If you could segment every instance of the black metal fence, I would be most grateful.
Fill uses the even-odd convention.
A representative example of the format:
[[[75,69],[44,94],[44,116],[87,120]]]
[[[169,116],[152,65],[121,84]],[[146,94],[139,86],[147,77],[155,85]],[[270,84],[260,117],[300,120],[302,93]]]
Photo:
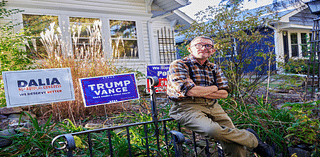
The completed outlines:
[[[73,133],[65,134],[57,136],[52,140],[51,144],[56,150],[65,151],[68,157],[71,157],[76,149],[76,143],[75,136],[87,136],[86,142],[88,146],[87,150],[90,152],[81,152],[81,154],[79,155],[90,154],[91,157],[96,156],[102,156],[102,154],[97,154],[97,151],[93,150],[93,145],[96,144],[101,145],[102,149],[105,149],[103,156],[111,156],[109,157],[117,156],[138,156],[140,155],[149,157],[150,156],[177,156],[175,157],[185,156],[186,150],[185,137],[181,132],[181,128],[179,123],[175,122],[172,118],[162,119],[158,120],[158,116],[157,112],[154,86],[158,85],[158,79],[155,77],[148,77],[151,84],[151,91],[150,91],[152,111],[152,121],[133,123],[124,125],[105,128],[91,130]],[[123,152],[115,152],[114,148],[119,143],[115,137],[114,131],[119,129],[124,132],[125,136],[121,136],[127,138],[122,150]],[[142,144],[138,147],[142,153],[144,154],[135,154],[133,147],[137,149],[137,146],[131,141],[136,140],[134,136],[129,130],[133,128],[139,128],[140,134],[144,134],[138,141]],[[189,155],[193,149],[194,156],[198,156],[197,145],[196,138],[197,140],[196,134],[192,132],[192,139],[193,148],[190,149],[188,155]],[[205,154],[208,157],[210,156],[209,147],[209,142],[206,138]],[[105,138],[107,142],[103,144],[98,139],[94,139],[93,136],[97,136],[96,134],[101,134],[97,137]],[[218,150],[219,157],[223,157],[223,152],[220,146]],[[122,153],[122,155],[118,154]]]
[[[154,121],[135,123],[118,126],[98,129],[79,132],[67,134],[60,135],[55,137],[52,141],[52,145],[58,150],[62,150],[67,151],[67,156],[73,156],[73,152],[76,148],[76,144],[74,136],[87,135],[87,142],[89,146],[88,149],[91,157],[94,156],[100,156],[100,154],[94,154],[93,149],[92,134],[106,132],[108,140],[109,141],[108,146],[108,153],[111,157],[116,156],[113,149],[114,145],[112,141],[113,136],[112,131],[119,129],[124,129],[127,139],[127,149],[128,149],[126,154],[131,157],[135,152],[132,151],[131,137],[129,129],[131,127],[138,126],[142,126],[144,130],[145,136],[141,140],[144,144],[145,148],[141,148],[145,151],[145,156],[160,156],[160,151],[165,149],[164,154],[170,156],[170,151],[172,142],[171,141],[172,137],[168,137],[170,131],[166,127],[167,122],[173,120],[170,118],[164,119],[157,121],[163,124],[162,132],[165,137],[165,145],[160,147],[160,143],[159,136],[153,129],[154,127],[148,128],[148,124],[154,124]],[[155,151],[150,150],[150,143],[149,138],[154,136],[157,140],[151,144],[157,144],[157,150]],[[55,143],[57,141],[61,147],[56,147]],[[58,142],[59,139],[61,140],[62,137],[64,142]],[[150,136],[149,133],[153,132],[154,134]],[[154,129],[157,130],[159,129]]]

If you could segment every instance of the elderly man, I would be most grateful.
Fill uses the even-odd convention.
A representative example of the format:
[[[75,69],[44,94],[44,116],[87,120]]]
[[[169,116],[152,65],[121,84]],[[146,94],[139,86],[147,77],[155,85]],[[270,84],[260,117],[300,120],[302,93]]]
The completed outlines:
[[[170,116],[189,129],[194,131],[208,138],[213,138],[221,143],[226,156],[236,157],[234,156],[244,157],[248,155],[248,150],[252,150],[263,157],[274,157],[274,150],[260,139],[255,131],[251,129],[244,130],[236,129],[230,118],[218,103],[217,99],[227,98],[228,94],[228,82],[221,69],[215,64],[210,62],[208,59],[215,51],[214,46],[214,41],[208,37],[201,36],[193,39],[190,43],[189,51],[191,54],[185,58],[177,60],[171,63],[169,70],[168,76],[167,93],[170,99],[174,102],[170,111]]]

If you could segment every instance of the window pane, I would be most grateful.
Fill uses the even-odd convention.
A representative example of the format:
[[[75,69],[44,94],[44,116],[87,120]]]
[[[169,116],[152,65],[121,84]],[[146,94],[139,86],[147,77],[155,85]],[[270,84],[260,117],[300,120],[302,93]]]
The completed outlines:
[[[74,53],[77,58],[89,58],[93,56],[93,55],[96,56],[100,57],[104,54],[102,52],[102,48],[101,27],[101,23],[100,19],[96,18],[73,17],[72,17],[70,17],[71,35],[72,40],[73,50]]]
[[[291,45],[292,55],[292,57],[298,57],[298,45]]]
[[[137,37],[136,32],[136,26],[135,21],[130,21],[114,20],[110,20],[110,24],[111,36],[113,38],[119,38],[117,37],[126,38],[135,38]]]
[[[297,33],[292,33],[290,34],[291,40],[291,44],[298,44]]]
[[[291,43],[291,56],[294,57],[298,57],[299,55],[298,46],[298,42],[297,33],[290,33]]]
[[[307,34],[305,33],[301,33],[301,43],[303,44],[307,44]]]
[[[302,49],[302,53],[303,57],[307,57],[308,56],[308,52],[307,45],[301,45]]]
[[[58,16],[44,15],[39,15],[23,14],[22,16],[23,20],[23,24],[24,30],[25,35],[28,36],[32,37],[32,41],[35,41],[33,42],[29,42],[29,44],[31,48],[27,48],[27,50],[31,56],[35,57],[42,54],[46,54],[46,50],[40,40],[40,33],[47,30],[48,29],[50,29],[50,24],[54,22],[56,24],[54,25],[55,31],[58,26]]]
[[[121,58],[128,58],[126,57],[135,58],[139,58],[137,46],[137,40],[130,40],[114,39],[116,40],[112,40],[113,57],[120,59]]]
[[[307,47],[307,43],[308,39],[307,33],[301,33],[301,44],[302,52],[302,56],[305,57],[307,56],[307,51],[308,51]]]
[[[55,28],[59,27],[58,26],[58,16],[44,15],[37,15],[23,14],[23,23],[25,34],[28,36],[37,36],[39,37],[41,32],[46,30],[50,28],[50,24],[54,22],[55,22]]]
[[[137,43],[136,22],[134,21],[114,20],[110,20],[110,27],[112,43],[113,57],[121,59],[122,58],[139,58]]]
[[[312,39],[312,33],[309,33],[309,41],[313,40]]]

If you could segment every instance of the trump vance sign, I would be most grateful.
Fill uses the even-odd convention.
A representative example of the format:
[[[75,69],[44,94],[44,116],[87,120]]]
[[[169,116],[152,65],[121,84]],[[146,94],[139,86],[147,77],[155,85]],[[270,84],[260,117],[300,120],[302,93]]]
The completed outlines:
[[[34,70],[12,71],[6,71],[2,73],[3,77],[7,106],[8,107],[26,106],[28,105],[48,103],[75,100],[74,92],[71,73],[70,68],[60,68],[56,69],[48,69]]]
[[[85,78],[79,79],[80,83],[85,106],[86,107],[92,106],[112,103],[126,101],[130,100],[139,99],[139,95],[136,82],[135,76],[134,72],[129,74],[113,75],[89,78]]]

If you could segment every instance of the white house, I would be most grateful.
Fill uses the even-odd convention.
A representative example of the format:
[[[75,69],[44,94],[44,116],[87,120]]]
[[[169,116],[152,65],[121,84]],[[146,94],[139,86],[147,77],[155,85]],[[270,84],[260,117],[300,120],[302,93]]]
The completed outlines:
[[[89,0],[9,0],[5,6],[9,9],[19,9],[24,11],[9,18],[15,23],[19,23],[24,22],[25,25],[30,24],[31,26],[44,21],[29,21],[34,16],[45,16],[56,21],[61,29],[63,35],[69,40],[71,44],[75,44],[72,37],[72,30],[68,29],[73,25],[82,24],[92,25],[93,21],[99,20],[101,25],[101,43],[104,55],[108,59],[113,58],[119,61],[117,64],[128,67],[146,74],[146,64],[158,64],[162,63],[159,51],[166,51],[166,53],[174,53],[174,37],[171,35],[170,39],[159,40],[159,36],[164,35],[168,36],[167,32],[160,32],[165,27],[173,32],[176,25],[183,25],[187,27],[194,21],[189,17],[177,9],[183,7],[191,3],[187,0]],[[121,55],[115,56],[115,53],[120,54],[113,49],[117,43],[117,39],[121,39],[123,51]],[[76,44],[80,45],[87,41],[86,36],[78,38],[82,40]],[[162,45],[163,43],[173,45],[170,50]],[[20,30],[24,25],[20,25],[16,30]],[[125,27],[125,29],[121,29],[120,27]],[[120,23],[124,24],[120,26]]]

